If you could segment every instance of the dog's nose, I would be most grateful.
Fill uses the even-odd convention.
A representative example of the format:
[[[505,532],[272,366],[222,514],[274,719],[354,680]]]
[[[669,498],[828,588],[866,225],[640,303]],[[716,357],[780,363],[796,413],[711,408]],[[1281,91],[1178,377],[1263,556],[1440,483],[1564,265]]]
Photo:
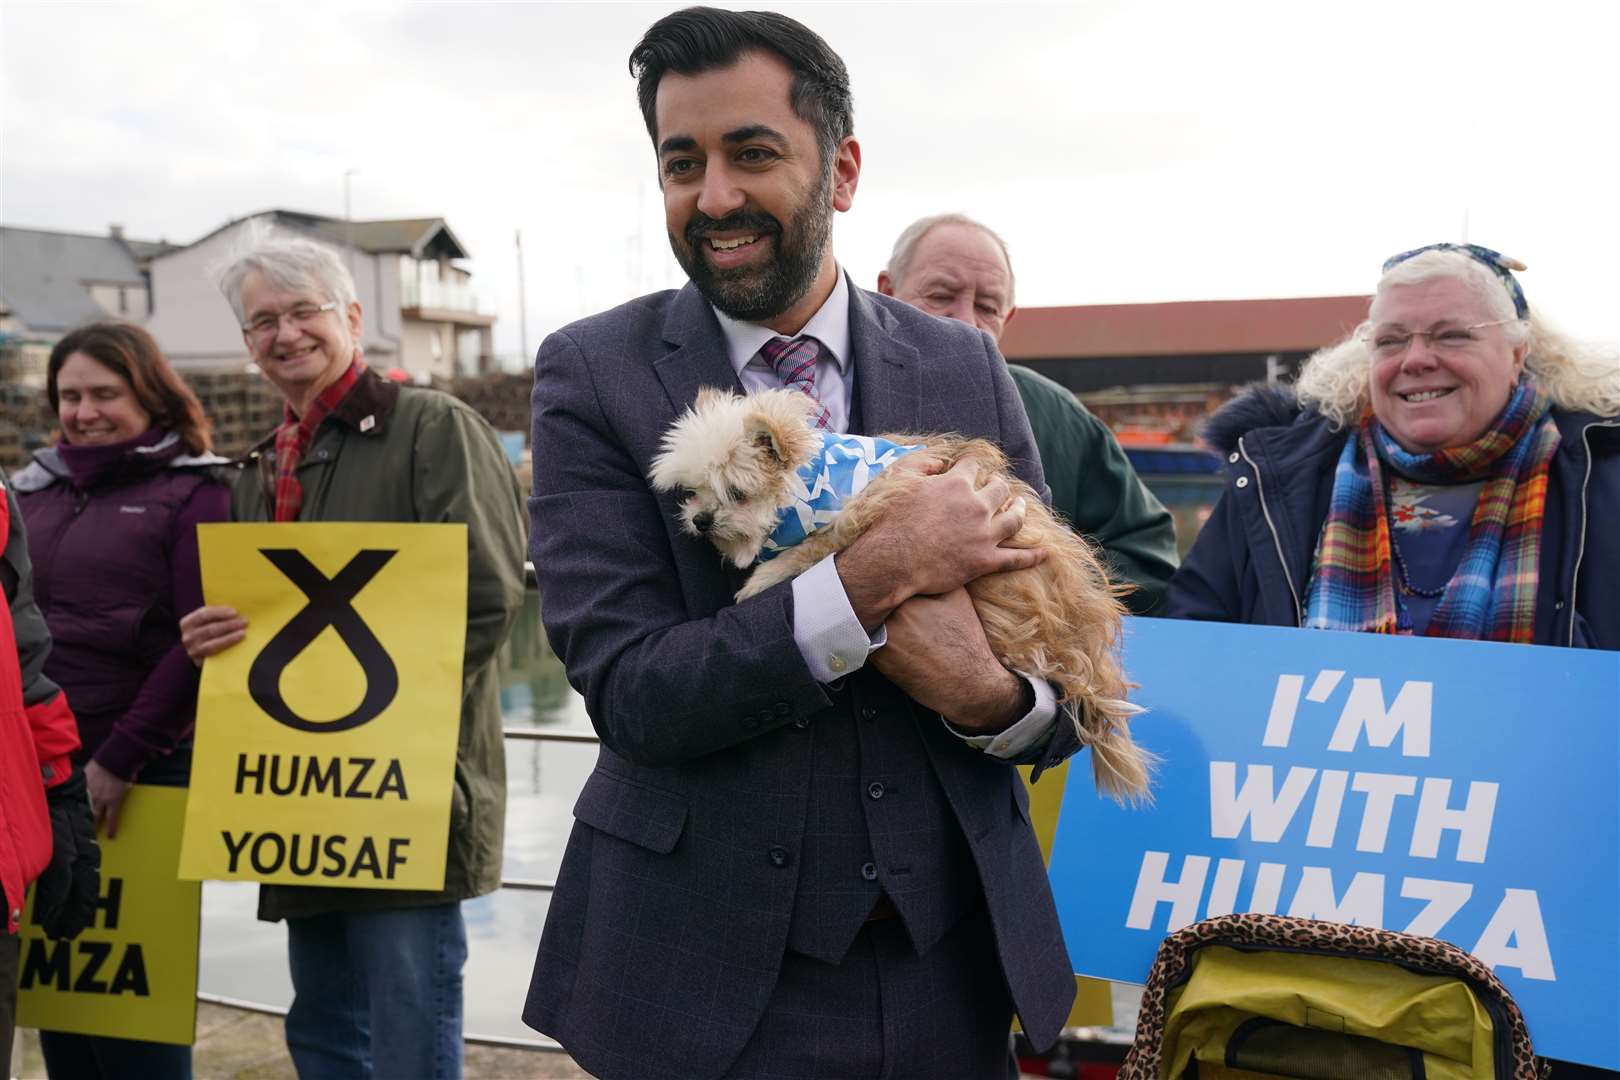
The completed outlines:
[[[714,519],[713,513],[708,511],[703,511],[693,516],[692,521],[693,526],[701,533],[706,533],[712,528]]]

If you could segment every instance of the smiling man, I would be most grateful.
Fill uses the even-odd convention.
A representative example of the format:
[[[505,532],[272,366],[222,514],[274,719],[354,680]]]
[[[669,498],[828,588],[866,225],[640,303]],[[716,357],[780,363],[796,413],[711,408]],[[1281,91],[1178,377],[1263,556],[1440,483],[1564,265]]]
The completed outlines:
[[[1052,491],[1052,504],[1076,530],[1102,547],[1112,580],[1134,586],[1124,601],[1134,614],[1156,614],[1179,560],[1172,516],[1140,479],[1109,428],[1086,409],[1068,389],[1026,367],[1008,365],[1031,425],[1044,472]],[[986,226],[962,214],[942,214],[914,221],[898,238],[886,269],[878,275],[879,292],[896,297],[933,314],[977,326],[998,342],[1016,313],[1015,281],[1005,241]]]
[[[1051,765],[1075,750],[1070,719],[1056,717],[1050,688],[1004,668],[990,652],[963,585],[981,575],[1034,564],[1043,554],[1000,547],[1024,512],[1000,481],[978,488],[969,469],[930,476],[848,550],[739,604],[732,599],[746,575],[677,525],[681,493],[655,494],[646,479],[664,432],[705,386],[746,393],[785,386],[815,398],[819,423],[838,432],[955,431],[998,441],[1036,491],[1045,491],[1027,424],[1005,367],[988,336],[853,286],[831,252],[832,217],[852,207],[861,170],[846,69],[820,36],[781,14],[690,8],[658,21],[631,53],[664,201],[671,248],[691,280],[684,289],[647,296],[557,331],[541,345],[535,368],[532,554],[542,584],[546,629],[603,740],[597,766],[580,796],[523,1015],[598,1077],[1006,1077],[1012,1011],[1039,1045],[1054,1041],[1074,990],[1015,761]]]
[[[258,917],[286,921],[294,999],[285,1022],[288,1047],[300,1077],[460,1077],[462,1068],[462,973],[467,941],[460,902],[499,887],[505,807],[505,768],[495,655],[523,601],[523,520],[515,477],[490,425],[463,403],[438,391],[400,385],[377,375],[361,359],[362,312],[349,271],[333,250],[301,237],[273,235],[255,240],[225,267],[219,284],[239,320],[251,358],[285,400],[284,422],[249,454],[235,483],[231,520],[249,522],[464,522],[468,539],[467,622],[460,715],[444,718],[458,727],[444,887],[437,892],[262,885]],[[234,609],[217,605],[198,608],[181,621],[182,642],[198,662],[242,641],[246,624]]]

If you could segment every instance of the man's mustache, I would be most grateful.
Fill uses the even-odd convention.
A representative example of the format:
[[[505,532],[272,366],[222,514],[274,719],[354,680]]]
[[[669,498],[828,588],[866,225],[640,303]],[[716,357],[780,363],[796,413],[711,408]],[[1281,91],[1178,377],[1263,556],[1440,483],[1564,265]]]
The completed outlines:
[[[713,232],[734,231],[752,232],[762,234],[781,232],[780,224],[772,215],[760,211],[743,209],[729,214],[721,219],[711,219],[699,211],[695,211],[685,230],[685,238],[690,247],[697,247],[704,237]]]

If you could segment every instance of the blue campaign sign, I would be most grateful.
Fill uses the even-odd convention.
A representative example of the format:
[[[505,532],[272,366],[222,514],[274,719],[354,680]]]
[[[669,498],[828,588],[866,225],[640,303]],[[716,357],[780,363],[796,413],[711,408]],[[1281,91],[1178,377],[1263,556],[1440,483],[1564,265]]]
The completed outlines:
[[[1130,811],[1098,797],[1089,784],[1068,784],[1058,823],[1050,875],[1076,973],[1142,983],[1165,934],[1211,915],[1254,911],[1326,919],[1438,937],[1466,949],[1493,967],[1524,1012],[1538,1054],[1620,1069],[1620,653],[1140,619],[1129,621],[1124,661],[1146,712],[1132,726],[1139,741],[1162,757],[1153,806]]]

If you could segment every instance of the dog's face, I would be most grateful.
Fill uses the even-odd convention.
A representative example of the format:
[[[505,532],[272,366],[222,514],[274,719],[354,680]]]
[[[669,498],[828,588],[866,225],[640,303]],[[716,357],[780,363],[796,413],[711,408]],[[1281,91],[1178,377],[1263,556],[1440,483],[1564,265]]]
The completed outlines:
[[[817,406],[808,396],[795,390],[768,391],[745,397],[706,387],[663,437],[661,452],[654,461],[650,479],[656,491],[681,491],[680,521],[687,534],[708,539],[729,561],[742,568],[751,566],[777,522],[778,512],[790,499],[789,476],[813,457],[821,441],[806,423]]]

